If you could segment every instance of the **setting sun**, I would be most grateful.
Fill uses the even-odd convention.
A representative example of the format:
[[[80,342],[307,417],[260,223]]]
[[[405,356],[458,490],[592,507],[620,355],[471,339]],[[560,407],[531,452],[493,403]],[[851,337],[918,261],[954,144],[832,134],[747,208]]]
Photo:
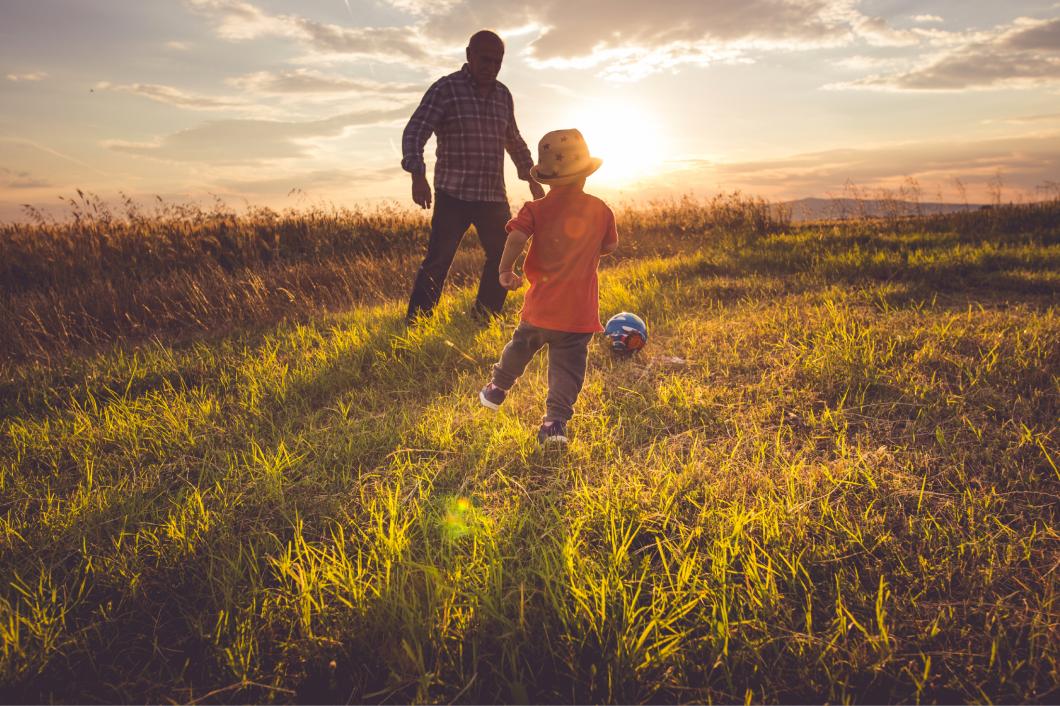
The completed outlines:
[[[583,133],[592,155],[603,160],[603,165],[593,177],[593,181],[612,186],[628,185],[646,177],[658,174],[664,164],[667,150],[665,126],[651,110],[628,100],[592,98],[577,104],[556,123],[561,127],[575,127]]]

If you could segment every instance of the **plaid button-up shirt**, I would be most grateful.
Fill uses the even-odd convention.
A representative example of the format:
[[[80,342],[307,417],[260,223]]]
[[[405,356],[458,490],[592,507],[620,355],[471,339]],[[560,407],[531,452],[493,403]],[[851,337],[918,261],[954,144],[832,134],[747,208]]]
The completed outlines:
[[[407,124],[402,137],[402,168],[411,173],[425,173],[423,149],[432,133],[438,136],[434,177],[434,189],[465,201],[507,202],[503,173],[504,151],[509,151],[521,177],[527,175],[533,163],[532,156],[516,125],[513,100],[509,89],[498,81],[487,96],[479,97],[466,63],[462,69],[438,80],[429,88]]]

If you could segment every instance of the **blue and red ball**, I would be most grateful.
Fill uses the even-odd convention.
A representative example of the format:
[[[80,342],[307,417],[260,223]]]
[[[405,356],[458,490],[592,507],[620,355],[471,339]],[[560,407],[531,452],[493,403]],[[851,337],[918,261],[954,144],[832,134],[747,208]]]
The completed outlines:
[[[631,354],[644,347],[648,339],[648,332],[645,322],[638,316],[629,312],[622,312],[610,318],[606,324],[604,334],[609,339],[612,352],[622,354]]]

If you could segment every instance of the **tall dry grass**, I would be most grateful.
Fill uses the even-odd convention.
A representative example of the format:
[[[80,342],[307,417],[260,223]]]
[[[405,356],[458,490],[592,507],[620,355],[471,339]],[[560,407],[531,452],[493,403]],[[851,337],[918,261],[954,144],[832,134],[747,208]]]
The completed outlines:
[[[36,214],[33,223],[0,224],[0,362],[42,359],[122,341],[135,342],[157,337],[176,340],[271,323],[406,296],[429,237],[429,214],[393,205],[364,208],[250,209],[241,215],[219,202],[209,209],[195,205],[159,203],[149,211],[128,200],[115,210],[94,196],[80,192],[67,218],[58,222]],[[704,198],[690,197],[616,206],[622,242],[620,258],[670,255],[708,246],[735,252],[752,248],[765,237],[791,229],[790,214],[783,206],[736,192]],[[844,219],[842,229],[870,238],[882,233],[957,233],[966,240],[1017,234],[1041,237],[1055,231],[1060,220],[1060,198],[1038,203],[997,205],[990,208],[919,216],[898,199],[884,217]],[[456,287],[476,281],[482,260],[474,238],[468,238],[455,259],[449,281]]]
[[[172,339],[235,327],[256,325],[406,295],[429,235],[429,215],[394,205],[372,208],[318,208],[278,211],[257,207],[239,215],[219,201],[213,208],[160,203],[149,211],[129,201],[116,211],[96,197],[79,192],[67,220],[50,222],[36,213],[35,223],[0,225],[0,360],[41,358],[121,340],[135,341],[160,336]],[[617,210],[626,256],[669,254],[712,237],[740,246],[787,227],[787,216],[762,199],[735,193],[704,199],[686,198],[640,205],[625,205]],[[450,280],[456,287],[478,278],[481,258],[470,237],[454,262]]]
[[[0,339],[0,357],[17,359],[152,335],[179,336],[207,330],[272,321],[284,317],[361,302],[394,293],[421,246],[429,224],[423,215],[391,206],[372,209],[315,209],[279,212],[257,207],[240,216],[220,203],[211,209],[188,205],[161,204],[148,214],[131,204],[119,215],[91,196],[83,195],[65,221],[0,226]]]

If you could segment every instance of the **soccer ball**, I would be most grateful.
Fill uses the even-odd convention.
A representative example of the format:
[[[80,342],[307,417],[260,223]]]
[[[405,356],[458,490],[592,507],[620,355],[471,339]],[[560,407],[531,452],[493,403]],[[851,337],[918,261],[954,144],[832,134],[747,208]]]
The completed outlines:
[[[609,339],[612,351],[617,353],[630,354],[644,347],[648,338],[646,323],[637,315],[627,312],[622,312],[610,318],[606,324],[604,334]]]

